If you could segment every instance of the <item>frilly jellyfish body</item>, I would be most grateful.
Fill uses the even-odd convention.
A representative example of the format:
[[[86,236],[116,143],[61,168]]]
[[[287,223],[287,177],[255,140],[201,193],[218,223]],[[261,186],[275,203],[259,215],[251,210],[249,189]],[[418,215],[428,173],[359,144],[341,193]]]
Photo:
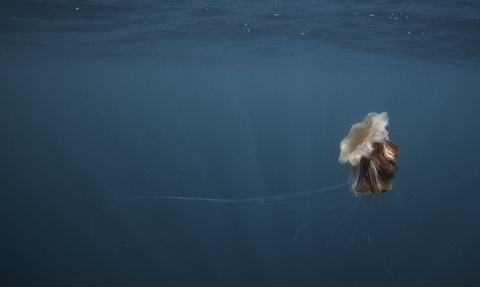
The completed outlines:
[[[339,160],[340,163],[348,163],[351,167],[351,173],[350,182],[353,190],[366,195],[380,194],[392,189],[391,179],[395,177],[398,169],[396,162],[399,153],[399,149],[389,138],[386,128],[388,124],[388,114],[385,112],[379,114],[375,113],[369,113],[361,123],[353,124],[347,137],[341,142],[340,147],[341,150]]]

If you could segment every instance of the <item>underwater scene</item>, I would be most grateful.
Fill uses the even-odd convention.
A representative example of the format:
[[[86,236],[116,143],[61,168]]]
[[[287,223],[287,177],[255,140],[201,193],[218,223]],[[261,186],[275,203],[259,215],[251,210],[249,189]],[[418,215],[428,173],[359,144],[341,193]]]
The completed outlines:
[[[25,0],[0,2],[0,200],[2,256],[1,286],[384,286],[480,286],[480,157],[475,148],[480,146],[480,4],[475,1],[232,1],[222,0],[202,1]]]

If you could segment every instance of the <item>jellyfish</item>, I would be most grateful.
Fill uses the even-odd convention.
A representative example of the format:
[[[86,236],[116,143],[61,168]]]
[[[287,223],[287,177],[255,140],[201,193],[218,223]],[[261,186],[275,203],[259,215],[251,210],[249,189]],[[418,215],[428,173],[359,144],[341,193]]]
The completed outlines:
[[[391,179],[394,178],[398,170],[396,162],[399,153],[399,149],[389,138],[386,128],[388,124],[388,116],[387,111],[379,114],[375,113],[369,113],[361,123],[357,123],[352,126],[349,133],[346,138],[341,141],[340,146],[341,151],[340,153],[339,162],[343,164],[348,163],[351,168],[350,182],[352,190],[367,195],[382,194],[387,191],[392,189]]]

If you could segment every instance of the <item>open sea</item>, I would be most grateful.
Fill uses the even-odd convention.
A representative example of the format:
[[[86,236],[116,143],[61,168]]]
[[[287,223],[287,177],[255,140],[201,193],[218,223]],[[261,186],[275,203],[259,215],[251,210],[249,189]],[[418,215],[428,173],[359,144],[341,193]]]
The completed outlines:
[[[480,1],[374,1],[272,1],[211,1],[5,0],[0,6],[0,286],[209,286],[249,287],[264,286],[480,286],[480,99]],[[391,191],[370,197],[356,194],[348,183],[350,168],[339,163],[340,143],[354,124],[360,122],[369,112],[389,112],[389,138],[399,146],[398,169]]]

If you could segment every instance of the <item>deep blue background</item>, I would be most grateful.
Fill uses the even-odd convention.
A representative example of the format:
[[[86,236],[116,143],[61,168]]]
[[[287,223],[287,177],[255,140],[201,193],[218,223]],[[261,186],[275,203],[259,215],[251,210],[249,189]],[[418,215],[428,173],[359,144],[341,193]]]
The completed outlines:
[[[403,5],[315,3],[288,4],[237,2],[225,12],[226,2],[218,1],[209,6],[188,6],[188,2],[125,4],[127,8],[106,2],[100,8],[87,1],[93,13],[71,1],[63,6],[27,0],[26,4],[3,4],[2,20],[8,28],[1,38],[2,53],[0,60],[0,193],[2,286],[429,286],[479,286],[480,203],[478,157],[480,118],[478,51],[476,4],[451,2],[449,10],[435,9],[434,3]],[[339,144],[354,123],[360,122],[367,113],[388,111],[390,137],[400,148],[399,169],[392,191],[370,198],[356,198],[345,184],[350,169],[338,163]],[[247,21],[265,33],[241,39],[242,31],[230,30],[227,35],[207,33],[234,20]],[[361,20],[382,16],[382,21],[396,21],[392,15],[421,17],[423,21],[378,23],[371,31],[394,31],[368,38]],[[293,36],[307,26],[332,30],[337,37],[328,43],[313,36],[305,41]],[[413,42],[397,35],[413,28],[419,33]],[[157,34],[144,35],[148,23],[153,23]],[[444,19],[444,29],[434,29],[438,19]],[[463,31],[463,40],[451,37],[457,31]],[[66,17],[76,11],[82,11],[82,17]],[[421,31],[432,37],[422,43]],[[267,42],[268,52],[256,49]],[[429,46],[432,38],[438,40],[434,49]],[[191,200],[195,197],[225,201]],[[130,24],[121,26],[119,16]],[[235,46],[225,43],[236,38]],[[84,46],[71,42],[85,40]],[[197,31],[188,39],[188,31]]]

